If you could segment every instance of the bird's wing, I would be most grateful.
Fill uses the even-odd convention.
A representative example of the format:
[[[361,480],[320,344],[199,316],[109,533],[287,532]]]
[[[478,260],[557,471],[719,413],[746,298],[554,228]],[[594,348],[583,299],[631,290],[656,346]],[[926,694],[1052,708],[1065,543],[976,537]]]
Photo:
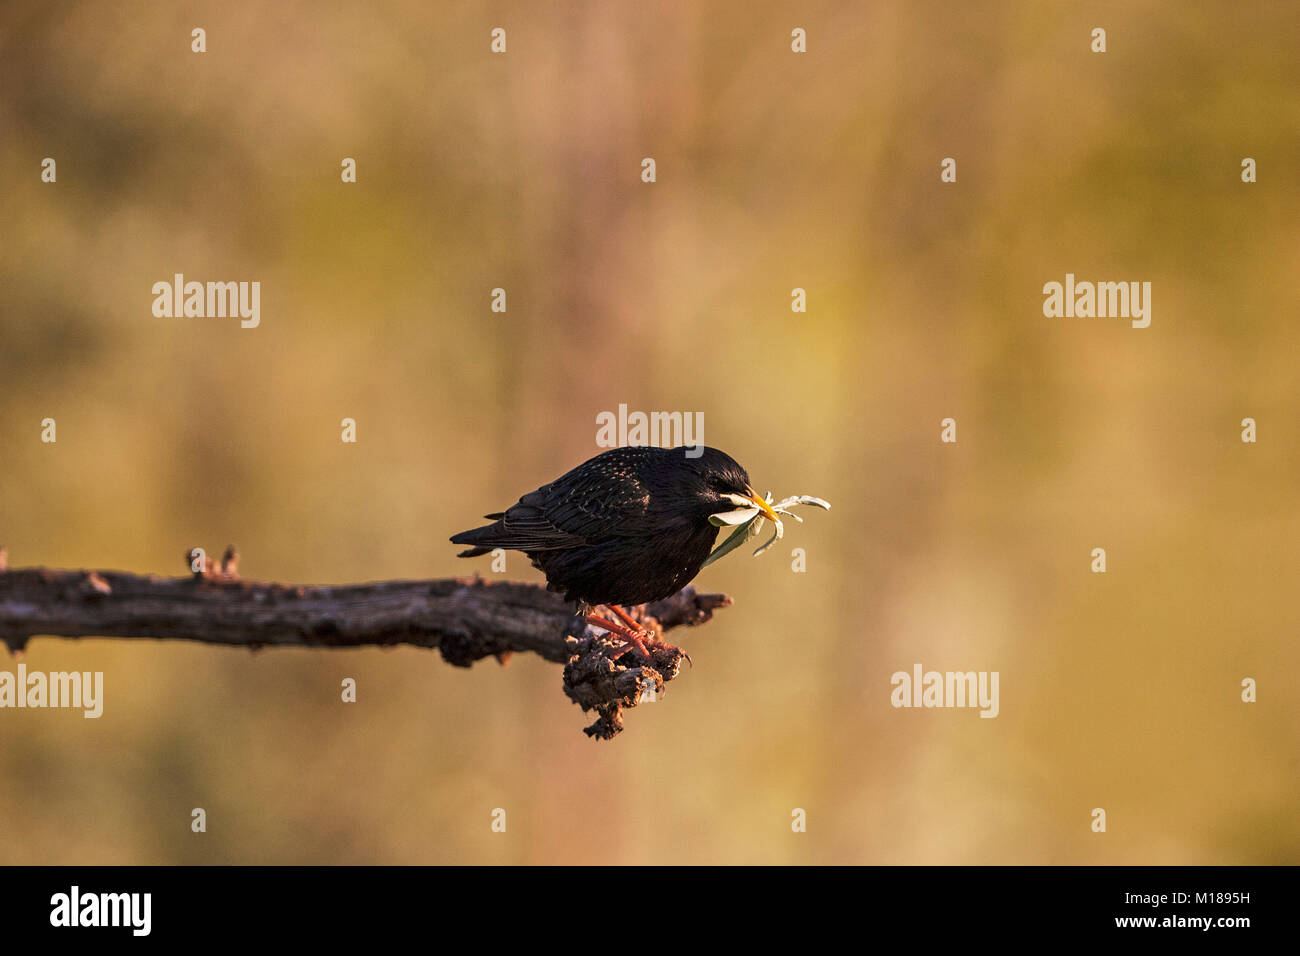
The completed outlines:
[[[564,532],[590,540],[651,533],[648,521],[650,494],[642,476],[648,460],[662,454],[661,449],[648,447],[621,447],[585,462],[538,491],[536,502],[546,519]],[[520,503],[530,503],[531,496],[525,496]]]
[[[649,506],[649,493],[639,479],[630,474],[581,475],[569,481],[562,479],[554,483],[537,503],[546,521],[568,534],[580,537],[586,541],[638,533]],[[528,503],[528,495],[520,503]]]
[[[625,448],[615,455],[599,456],[577,467],[554,481],[527,494],[498,517],[494,524],[455,536],[453,542],[520,550],[527,552],[577,547],[608,537],[646,533],[646,518],[650,495],[637,474],[638,459],[647,449]]]
[[[498,547],[527,551],[547,550],[579,546],[587,542],[584,536],[567,528],[547,514],[547,505],[553,485],[546,485],[523,496],[518,503],[507,509],[494,524],[482,530],[482,543]]]

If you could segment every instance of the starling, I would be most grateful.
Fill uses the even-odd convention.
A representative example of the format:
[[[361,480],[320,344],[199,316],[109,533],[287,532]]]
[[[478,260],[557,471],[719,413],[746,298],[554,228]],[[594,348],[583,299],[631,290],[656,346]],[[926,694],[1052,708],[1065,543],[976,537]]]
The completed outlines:
[[[746,470],[728,455],[714,448],[619,447],[595,456],[555,480],[527,494],[506,511],[484,516],[494,523],[453,535],[450,542],[472,546],[458,556],[475,557],[499,548],[523,551],[546,577],[548,590],[563,592],[565,600],[577,602],[579,616],[625,641],[615,650],[618,657],[632,646],[648,657],[647,645],[666,647],[640,626],[625,608],[669,597],[687,585],[700,571],[713,548],[720,524],[734,524],[757,511],[780,523],[769,504],[753,490]],[[608,608],[619,621],[608,620],[591,612],[600,605]]]

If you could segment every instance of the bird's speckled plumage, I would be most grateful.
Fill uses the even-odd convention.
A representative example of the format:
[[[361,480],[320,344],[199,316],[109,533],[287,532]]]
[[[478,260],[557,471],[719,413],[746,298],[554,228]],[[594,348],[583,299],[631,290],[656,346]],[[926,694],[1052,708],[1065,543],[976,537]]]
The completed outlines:
[[[459,556],[472,557],[500,548],[523,551],[546,576],[549,588],[583,605],[637,605],[669,597],[698,575],[716,540],[718,528],[709,522],[709,515],[734,507],[724,496],[749,492],[747,471],[723,451],[706,447],[698,458],[687,457],[688,448],[622,447],[602,453],[523,497],[505,512],[486,515],[494,523],[453,536],[451,542],[473,546]]]

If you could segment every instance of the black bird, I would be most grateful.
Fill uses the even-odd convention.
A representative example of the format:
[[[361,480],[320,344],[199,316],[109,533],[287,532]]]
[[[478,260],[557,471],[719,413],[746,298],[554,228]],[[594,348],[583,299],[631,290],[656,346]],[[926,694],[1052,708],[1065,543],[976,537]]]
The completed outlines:
[[[546,576],[548,590],[563,592],[566,600],[577,601],[580,616],[626,641],[616,650],[619,656],[632,645],[648,657],[647,644],[668,648],[642,628],[624,608],[667,598],[687,585],[699,572],[714,545],[719,528],[710,518],[732,524],[755,510],[777,521],[769,504],[753,490],[746,470],[728,455],[712,447],[620,447],[595,456],[555,480],[527,494],[505,511],[484,516],[494,523],[452,536],[451,543],[472,545],[458,556],[475,557],[499,548],[523,551]],[[597,606],[606,606],[620,619],[617,623],[591,613]]]

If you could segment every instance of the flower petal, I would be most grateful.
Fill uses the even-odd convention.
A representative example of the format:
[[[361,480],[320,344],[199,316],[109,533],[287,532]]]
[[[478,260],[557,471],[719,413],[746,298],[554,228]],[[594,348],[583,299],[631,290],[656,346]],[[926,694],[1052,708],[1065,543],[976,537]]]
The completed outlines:
[[[709,516],[709,522],[715,526],[732,525],[743,525],[760,513],[757,507],[738,509]]]

